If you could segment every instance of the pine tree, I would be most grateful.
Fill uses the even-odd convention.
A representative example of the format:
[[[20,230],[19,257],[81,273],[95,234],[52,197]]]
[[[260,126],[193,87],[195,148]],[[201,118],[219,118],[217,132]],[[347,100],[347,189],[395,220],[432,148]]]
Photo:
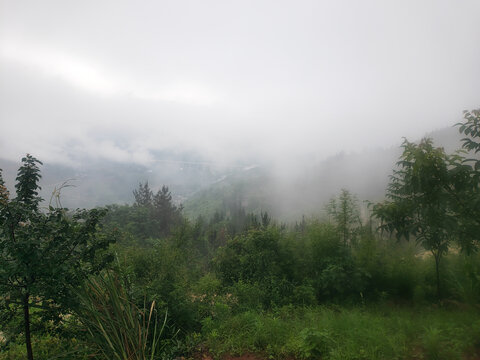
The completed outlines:
[[[155,213],[155,217],[159,224],[159,230],[162,235],[167,235],[169,232],[172,226],[176,225],[180,222],[181,218],[181,212],[182,208],[176,206],[173,202],[171,193],[167,186],[163,185],[161,189],[156,193],[153,199],[153,204]]]
[[[149,186],[148,182],[147,180],[144,184],[140,183],[139,182],[139,186],[138,190],[133,190],[133,194],[135,199],[134,205],[137,206],[152,206],[153,202],[153,193]]]

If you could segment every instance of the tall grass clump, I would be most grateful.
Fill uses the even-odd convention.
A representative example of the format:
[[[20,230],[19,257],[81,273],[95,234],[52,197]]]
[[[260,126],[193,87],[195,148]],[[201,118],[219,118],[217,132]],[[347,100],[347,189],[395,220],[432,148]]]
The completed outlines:
[[[451,265],[448,274],[448,283],[451,296],[465,304],[478,307],[480,303],[480,256],[478,253],[468,255],[464,254],[454,255],[450,256],[449,260]]]
[[[121,360],[141,360],[154,359],[155,353],[159,346],[161,335],[165,326],[167,314],[163,320],[163,324],[159,322],[156,315],[155,302],[152,302],[149,308],[144,304],[143,309],[136,306],[128,297],[118,277],[111,273],[107,273],[103,276],[96,277],[89,280],[79,295],[81,305],[78,315],[81,322],[88,332],[90,344],[98,357],[110,360],[114,359]]]

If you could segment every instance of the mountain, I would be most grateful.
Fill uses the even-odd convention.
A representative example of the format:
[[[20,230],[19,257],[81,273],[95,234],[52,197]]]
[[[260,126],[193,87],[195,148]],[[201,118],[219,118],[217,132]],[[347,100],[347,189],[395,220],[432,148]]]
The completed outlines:
[[[184,212],[190,219],[202,215],[208,217],[221,208],[226,211],[233,206],[240,205],[253,212],[268,211],[272,216],[284,220],[300,219],[302,215],[323,216],[325,204],[343,188],[350,190],[361,200],[379,201],[383,198],[390,175],[401,152],[401,147],[393,146],[389,148],[371,149],[348,153],[342,152],[322,160],[314,160],[313,156],[300,159],[293,164],[278,166],[261,163],[257,164],[233,163],[227,166],[212,162],[194,153],[159,152],[155,154],[156,161],[148,165],[81,159],[76,164],[64,165],[45,163],[42,167],[41,195],[47,203],[52,197],[52,192],[67,180],[69,186],[62,189],[61,201],[63,206],[70,208],[88,208],[115,203],[133,203],[132,191],[142,182],[148,181],[154,192],[165,184],[170,188],[176,202],[184,204]],[[444,147],[448,153],[460,147],[460,137],[456,128],[444,128],[426,135],[434,139],[436,145]],[[8,188],[13,192],[18,163],[0,158],[0,165]]]
[[[199,215],[210,216],[218,209],[228,211],[232,204],[242,204],[247,211],[256,212],[267,211],[274,217],[285,221],[298,220],[304,215],[325,216],[325,204],[334,196],[338,195],[343,187],[359,197],[361,207],[365,212],[367,205],[366,201],[379,201],[383,199],[389,178],[402,151],[398,145],[387,148],[380,148],[348,153],[343,152],[319,161],[309,161],[309,159],[298,159],[299,166],[276,169],[265,167],[239,170],[188,198],[184,204],[186,216],[193,218]],[[433,139],[436,146],[443,147],[450,154],[460,147],[460,135],[456,128],[444,128],[425,135]]]
[[[44,163],[41,167],[42,178],[40,183],[42,187],[40,194],[47,204],[50,200],[53,192],[65,182],[69,185],[61,190],[61,201],[63,206],[70,208],[88,208],[115,203],[133,203],[132,191],[138,187],[139,183],[148,181],[151,188],[155,191],[161,188],[164,184],[169,186],[176,202],[180,203],[185,201],[191,194],[213,183],[227,170],[216,164],[203,161],[193,154],[156,153],[156,161],[147,166],[133,163],[124,163],[86,159],[81,159],[77,164],[65,165]],[[3,171],[3,176],[9,189],[13,193],[16,174],[21,162],[14,162],[0,158],[0,167]]]

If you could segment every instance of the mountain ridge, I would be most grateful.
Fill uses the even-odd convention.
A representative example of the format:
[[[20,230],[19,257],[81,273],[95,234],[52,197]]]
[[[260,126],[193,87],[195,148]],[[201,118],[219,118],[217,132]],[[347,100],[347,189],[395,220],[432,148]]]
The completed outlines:
[[[238,203],[253,212],[267,211],[280,219],[297,219],[303,215],[322,215],[325,203],[343,188],[347,188],[361,200],[378,201],[382,199],[389,177],[401,152],[401,148],[397,146],[386,148],[374,148],[351,152],[341,152],[319,160],[300,159],[295,166],[273,166],[268,164],[239,162],[227,165],[215,163],[196,154],[184,153],[157,153],[155,162],[149,165],[100,161],[84,161],[75,166],[45,163],[42,169],[42,188],[41,196],[48,202],[53,191],[66,181],[72,186],[62,190],[62,205],[71,208],[88,208],[116,203],[125,204],[134,202],[132,192],[140,182],[148,181],[151,187],[155,191],[165,184],[169,187],[176,202],[184,205],[185,216],[195,218],[201,214],[207,217],[212,215],[216,210],[227,209],[230,203]],[[425,135],[433,138],[436,146],[442,146],[449,154],[460,147],[460,135],[455,128],[451,127],[433,131]],[[0,158],[0,166],[3,170],[3,176],[9,189],[13,190],[18,163]]]

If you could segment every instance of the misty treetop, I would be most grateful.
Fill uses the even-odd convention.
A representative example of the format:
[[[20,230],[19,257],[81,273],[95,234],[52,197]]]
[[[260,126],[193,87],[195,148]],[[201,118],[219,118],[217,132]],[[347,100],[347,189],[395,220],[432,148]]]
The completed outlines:
[[[173,229],[181,224],[184,219],[182,213],[182,206],[176,205],[173,201],[171,193],[168,187],[164,185],[154,194],[147,182],[139,184],[138,188],[133,190],[134,200],[133,206],[126,205],[122,206],[115,205],[107,206],[109,211],[105,219],[105,223],[113,227],[126,231],[139,237],[142,241],[151,238],[165,237],[171,234]]]
[[[440,295],[440,263],[442,258],[448,251],[454,240],[464,250],[469,251],[478,249],[480,232],[480,160],[464,157],[473,149],[477,154],[480,150],[480,135],[479,128],[480,112],[464,112],[466,122],[460,124],[459,132],[466,134],[466,138],[462,139],[464,151],[450,155],[446,154],[443,148],[434,147],[431,139],[423,139],[417,144],[403,140],[403,153],[391,178],[386,194],[387,200],[373,206],[373,215],[382,221],[380,228],[396,234],[398,238],[403,237],[408,240],[410,236],[414,236],[417,242],[426,250],[432,253],[435,261],[437,291]]]

